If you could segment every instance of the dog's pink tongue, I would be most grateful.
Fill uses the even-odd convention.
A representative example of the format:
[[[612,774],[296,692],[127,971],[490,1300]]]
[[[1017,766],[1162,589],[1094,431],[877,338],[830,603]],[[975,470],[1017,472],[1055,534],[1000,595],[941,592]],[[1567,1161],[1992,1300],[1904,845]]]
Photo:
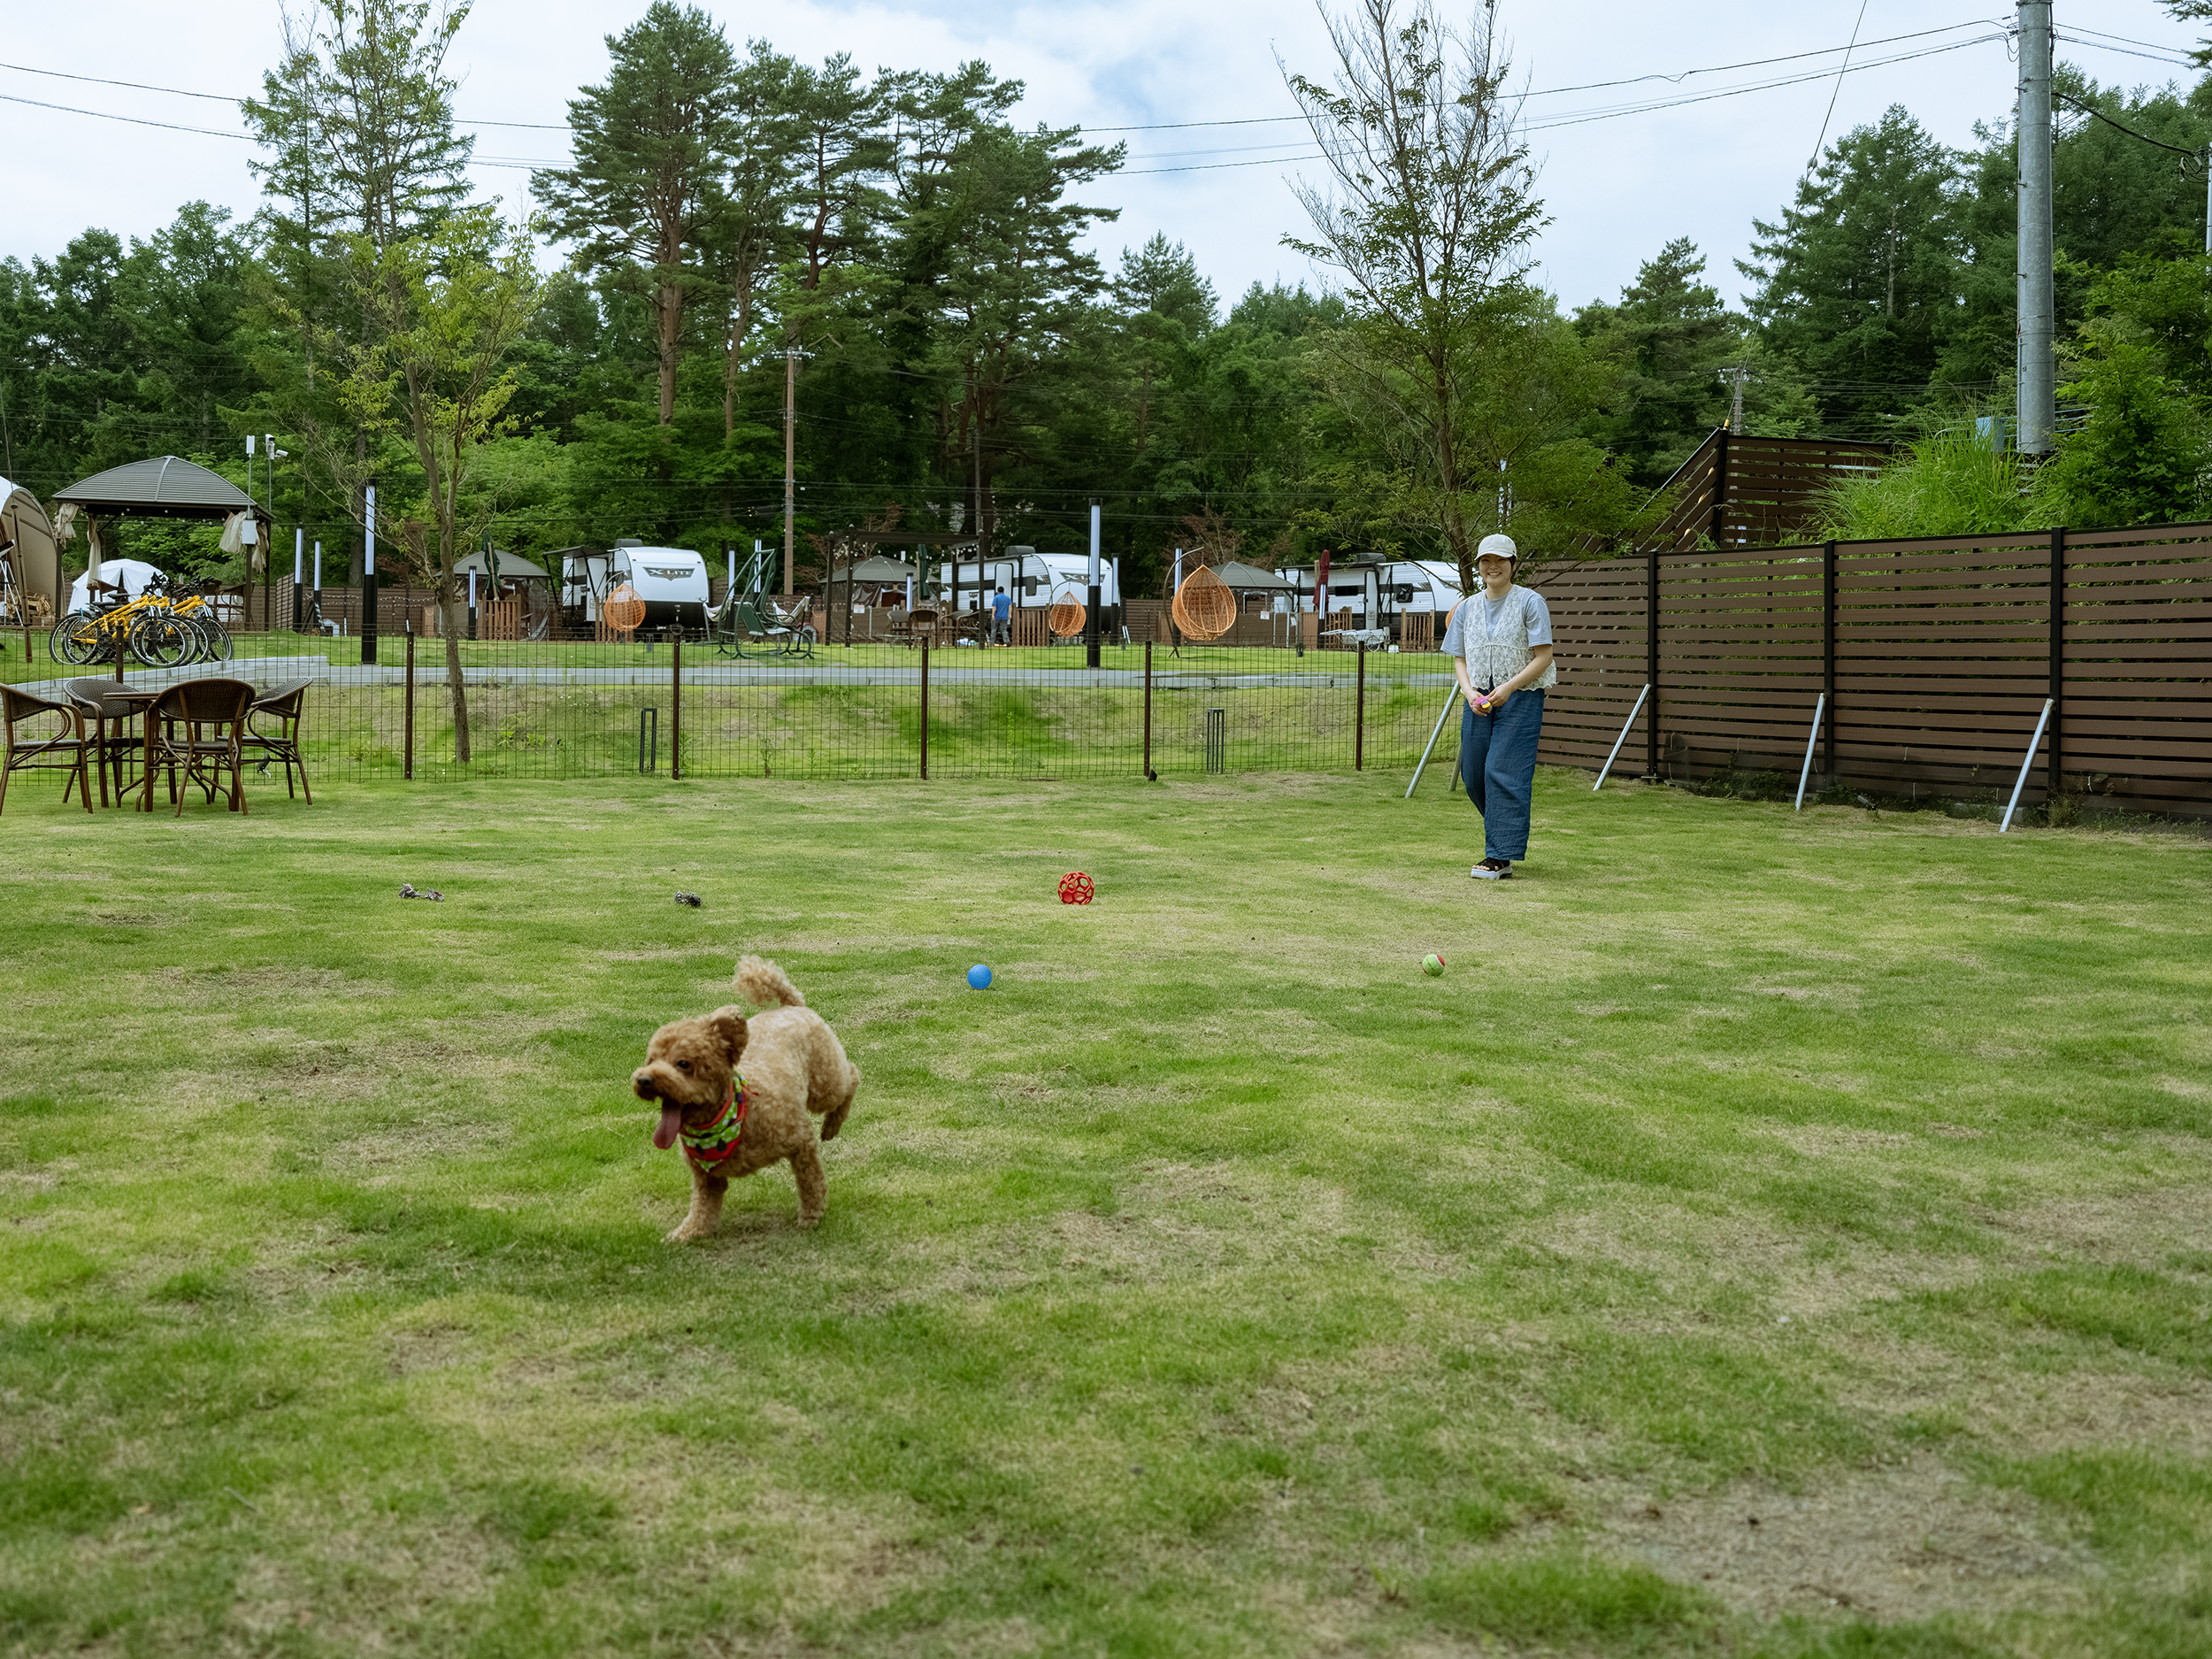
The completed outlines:
[[[681,1123],[681,1111],[678,1106],[664,1106],[652,1138],[656,1148],[664,1150],[673,1147],[679,1139]]]

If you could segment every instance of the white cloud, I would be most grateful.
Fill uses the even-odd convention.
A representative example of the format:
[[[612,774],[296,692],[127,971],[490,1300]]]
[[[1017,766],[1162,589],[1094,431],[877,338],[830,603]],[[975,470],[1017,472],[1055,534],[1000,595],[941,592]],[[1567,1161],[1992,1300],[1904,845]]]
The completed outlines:
[[[1150,122],[1217,120],[1289,113],[1275,54],[1308,74],[1325,71],[1325,38],[1310,5],[1260,0],[1133,0],[1123,4],[797,4],[714,10],[734,40],[756,35],[809,58],[845,50],[861,65],[947,69],[974,57],[1028,84],[1021,119],[1100,128]],[[1753,216],[1773,217],[1816,142],[1833,80],[1537,134],[1551,223],[1540,244],[1545,276],[1569,305],[1615,293],[1669,237],[1688,234],[1707,250],[1725,292],[1740,287],[1729,261],[1747,250]],[[9,105],[0,253],[53,255],[88,224],[143,236],[196,196],[250,212],[257,199],[242,143]],[[1123,211],[1095,239],[1109,261],[1156,230],[1188,244],[1225,296],[1253,282],[1312,276],[1279,239],[1300,224],[1279,163],[1219,167],[1296,127],[1243,127],[1129,133],[1129,173],[1092,187],[1086,199]],[[1543,5],[1507,0],[1517,66],[1537,88],[1671,73],[1839,44],[1855,8],[1770,0],[1707,0],[1688,8],[1605,0]],[[147,0],[95,0],[75,7],[19,8],[6,35],[7,63],[210,92],[250,93],[278,47],[279,11],[266,0],[209,0],[190,9]],[[561,122],[573,88],[603,73],[603,37],[635,19],[642,0],[480,0],[456,44],[463,114],[479,119]],[[1974,122],[2008,114],[2015,72],[2003,45],[1992,43],[1846,77],[1837,98],[1832,135],[1901,102],[1947,142],[1969,144]],[[0,70],[0,94],[199,127],[234,127],[236,112],[225,104]],[[2108,33],[2182,47],[2193,42],[2154,0],[2060,0],[2061,30],[2071,16]],[[1924,0],[1870,0],[1863,33],[1871,39],[2009,13],[2011,8],[1929,7]],[[2106,50],[2070,44],[2062,52],[2104,81],[2153,84],[2188,72]],[[559,133],[485,127],[478,142],[484,156],[539,159],[559,155]],[[1542,110],[1581,109],[1667,88],[1663,82],[1543,100]],[[482,166],[481,188],[518,202],[527,174]],[[1756,78],[1748,73],[1684,82],[1684,90]]]

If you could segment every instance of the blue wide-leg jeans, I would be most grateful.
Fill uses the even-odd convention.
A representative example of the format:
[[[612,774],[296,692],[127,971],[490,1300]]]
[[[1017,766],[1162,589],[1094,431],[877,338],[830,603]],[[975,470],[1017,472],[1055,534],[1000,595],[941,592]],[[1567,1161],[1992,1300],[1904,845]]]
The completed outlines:
[[[1533,778],[1544,705],[1544,692],[1525,688],[1512,695],[1500,712],[1482,716],[1463,702],[1460,743],[1461,770],[1468,796],[1485,819],[1485,857],[1519,861],[1525,857],[1529,833]]]

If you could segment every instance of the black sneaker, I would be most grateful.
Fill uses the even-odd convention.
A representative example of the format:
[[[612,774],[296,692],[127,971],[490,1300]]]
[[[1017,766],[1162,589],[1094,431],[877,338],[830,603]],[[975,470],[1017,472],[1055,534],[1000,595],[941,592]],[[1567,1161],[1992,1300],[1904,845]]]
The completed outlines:
[[[1511,861],[1497,858],[1486,858],[1471,868],[1471,877],[1477,879],[1497,880],[1511,879]]]

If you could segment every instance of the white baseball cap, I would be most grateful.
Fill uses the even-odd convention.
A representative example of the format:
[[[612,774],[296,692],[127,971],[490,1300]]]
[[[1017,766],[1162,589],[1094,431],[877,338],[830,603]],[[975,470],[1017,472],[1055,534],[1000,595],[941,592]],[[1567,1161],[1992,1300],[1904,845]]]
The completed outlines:
[[[1479,545],[1476,556],[1478,560],[1486,557],[1497,557],[1511,561],[1517,561],[1517,547],[1510,537],[1502,534],[1494,534],[1484,538]]]

